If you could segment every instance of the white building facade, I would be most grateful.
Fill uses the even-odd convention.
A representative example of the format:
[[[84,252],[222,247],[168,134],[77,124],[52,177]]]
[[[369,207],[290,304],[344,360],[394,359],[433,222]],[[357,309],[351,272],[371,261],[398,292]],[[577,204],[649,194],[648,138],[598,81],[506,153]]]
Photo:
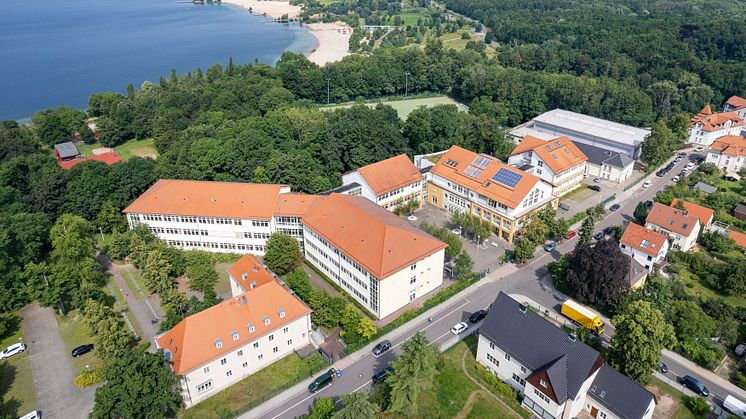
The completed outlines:
[[[706,162],[715,164],[723,173],[738,173],[746,164],[746,138],[739,135],[731,135],[718,138],[713,143],[707,154]]]
[[[397,206],[414,200],[420,205],[422,204],[423,190],[425,183],[424,177],[409,159],[407,155],[403,154],[365,166],[351,172],[342,175],[343,186],[335,191],[341,193],[353,194],[349,192],[359,191],[355,194],[360,195],[388,210],[393,211]],[[347,187],[359,184],[359,189]]]

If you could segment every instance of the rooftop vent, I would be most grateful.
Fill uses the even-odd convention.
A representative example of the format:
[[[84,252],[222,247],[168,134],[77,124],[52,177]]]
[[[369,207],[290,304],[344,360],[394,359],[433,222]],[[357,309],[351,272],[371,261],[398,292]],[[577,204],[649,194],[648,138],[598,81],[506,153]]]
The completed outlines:
[[[572,343],[575,343],[577,341],[577,337],[574,333],[570,333],[568,336],[568,340]]]
[[[233,341],[237,341],[239,339],[239,335],[238,332],[234,330],[231,334]]]
[[[243,272],[242,275],[242,279],[245,280],[248,278],[248,274],[247,272]]]
[[[216,348],[218,349],[222,348],[222,341],[218,338],[217,337],[214,341]]]
[[[258,273],[258,267],[257,265],[253,265],[252,270],[252,271],[256,273],[257,271]]]
[[[519,304],[519,311],[522,313],[526,313],[528,308],[528,305],[525,303],[521,303],[523,304]]]
[[[264,315],[263,320],[265,325],[269,325],[270,324],[270,320],[269,316]]]
[[[604,391],[601,391],[600,396],[600,398],[603,398],[601,399],[605,398],[606,393],[605,389]]]
[[[249,285],[250,285],[250,289],[252,289],[253,290],[256,286],[256,281],[251,281]]]
[[[247,326],[248,331],[251,333],[253,333],[255,331],[255,327],[253,323],[249,323]]]
[[[284,309],[280,309],[278,312],[280,318],[284,318],[286,315],[286,313]]]

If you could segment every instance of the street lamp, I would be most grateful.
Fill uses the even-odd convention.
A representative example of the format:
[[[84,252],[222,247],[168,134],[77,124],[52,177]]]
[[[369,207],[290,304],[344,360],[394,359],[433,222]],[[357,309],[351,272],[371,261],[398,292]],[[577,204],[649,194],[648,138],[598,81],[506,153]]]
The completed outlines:
[[[405,72],[405,96],[408,96],[408,77],[410,73],[411,72]]]
[[[327,106],[330,102],[330,77],[327,77],[326,79],[328,83],[327,86]]]

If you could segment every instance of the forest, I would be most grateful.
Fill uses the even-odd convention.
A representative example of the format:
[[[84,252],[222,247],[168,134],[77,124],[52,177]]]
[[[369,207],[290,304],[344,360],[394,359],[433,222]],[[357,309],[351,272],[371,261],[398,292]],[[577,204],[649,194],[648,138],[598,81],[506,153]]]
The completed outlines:
[[[605,77],[631,85],[647,94],[653,100],[653,109],[658,116],[666,117],[678,111],[695,113],[709,100],[718,106],[731,95],[743,95],[746,90],[746,31],[743,23],[744,3],[733,0],[711,2],[700,0],[673,1],[665,0],[642,1],[632,0],[615,1],[611,0],[537,0],[528,2],[517,0],[494,1],[490,0],[444,0],[448,8],[479,20],[489,29],[485,41],[497,44],[499,65],[526,71],[582,76]]]

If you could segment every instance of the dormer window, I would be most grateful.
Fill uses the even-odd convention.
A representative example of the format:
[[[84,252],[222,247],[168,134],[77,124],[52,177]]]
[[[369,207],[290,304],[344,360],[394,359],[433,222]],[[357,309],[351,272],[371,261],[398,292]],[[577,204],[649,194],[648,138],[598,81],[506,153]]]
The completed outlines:
[[[540,380],[540,385],[545,388],[549,387],[548,386],[547,382],[545,380],[541,379]]]
[[[251,333],[255,332],[255,327],[253,323],[249,323],[247,326],[248,331]]]
[[[233,331],[232,333],[232,337],[233,341],[237,341],[239,339],[239,335],[237,331]]]
[[[220,339],[216,338],[214,342],[217,349],[223,348],[222,347],[222,341]]]
[[[285,318],[286,314],[285,310],[284,309],[280,309],[278,313],[280,318]]]
[[[269,325],[270,324],[270,320],[269,316],[264,316],[263,320],[265,325]]]

